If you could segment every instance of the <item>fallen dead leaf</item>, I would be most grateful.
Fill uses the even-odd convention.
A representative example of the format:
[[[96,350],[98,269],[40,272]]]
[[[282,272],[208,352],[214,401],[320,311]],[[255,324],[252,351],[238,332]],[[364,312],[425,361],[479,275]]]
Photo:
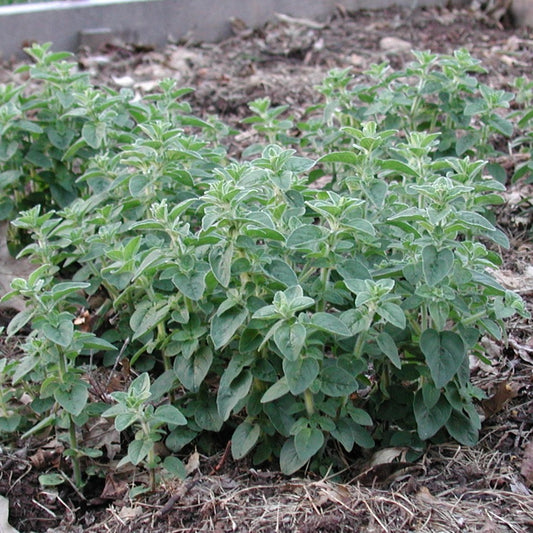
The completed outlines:
[[[533,486],[533,439],[526,447],[522,461],[521,473],[524,478],[526,482],[529,486]]]
[[[121,449],[120,438],[120,434],[115,428],[113,420],[103,418],[99,418],[90,426],[88,432],[84,434],[83,445],[88,448],[100,449],[105,448],[107,458],[112,461],[116,455]]]
[[[35,469],[42,470],[49,468],[59,468],[62,455],[64,451],[64,446],[55,439],[36,451],[37,452],[28,458]]]
[[[100,496],[101,498],[114,500],[122,498],[126,494],[128,490],[128,484],[125,479],[121,479],[117,480],[112,473],[106,475],[105,485]]]
[[[200,456],[199,454],[196,450],[195,452],[191,454],[185,465],[185,469],[188,476],[197,470],[199,470],[200,464]]]
[[[424,486],[420,488],[420,489],[416,495],[417,500],[418,500],[424,503],[435,504],[439,504],[440,500],[433,495],[432,495],[430,491],[427,487]]]
[[[384,464],[391,463],[401,456],[405,453],[406,449],[401,447],[390,447],[379,450],[373,454],[369,462],[369,466],[375,466],[380,464]]]
[[[412,43],[408,41],[395,37],[385,37],[380,40],[379,45],[380,49],[386,52],[398,52],[411,50],[413,47]]]
[[[9,515],[9,501],[4,497],[0,495],[0,533],[19,533],[16,529],[10,525],[8,521]]]
[[[141,515],[143,511],[141,506],[137,505],[133,507],[124,507],[119,511],[118,516],[125,522],[131,521]]]
[[[499,383],[496,387],[493,395],[481,402],[484,413],[487,418],[489,418],[503,409],[504,405],[511,399],[517,396],[518,392],[518,386],[512,383],[505,381]]]

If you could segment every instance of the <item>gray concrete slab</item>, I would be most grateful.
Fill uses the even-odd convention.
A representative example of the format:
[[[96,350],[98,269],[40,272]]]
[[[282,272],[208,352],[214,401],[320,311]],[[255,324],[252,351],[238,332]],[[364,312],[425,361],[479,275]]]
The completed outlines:
[[[66,0],[61,1],[0,7],[0,54],[4,58],[23,55],[22,48],[32,42],[52,42],[55,50],[76,51],[80,44],[80,36],[101,36],[106,30],[127,41],[162,46],[170,40],[177,40],[186,36],[199,41],[215,42],[230,35],[230,17],[238,17],[251,27],[261,25],[278,13],[283,13],[291,16],[322,19],[332,12],[339,3],[349,10],[368,9],[378,9],[396,4],[410,7],[436,5],[443,5],[446,0],[343,0],[240,0]]]

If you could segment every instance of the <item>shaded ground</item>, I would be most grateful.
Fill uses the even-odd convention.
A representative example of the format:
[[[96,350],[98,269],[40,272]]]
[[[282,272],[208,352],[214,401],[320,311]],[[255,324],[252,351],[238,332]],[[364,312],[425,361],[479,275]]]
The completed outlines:
[[[0,450],[0,492],[10,500],[11,524],[21,531],[78,532],[223,532],[228,531],[285,532],[437,532],[524,533],[533,530],[533,448],[526,446],[533,441],[533,323],[525,320],[509,323],[509,343],[486,342],[486,354],[492,365],[472,362],[473,381],[492,398],[480,406],[486,417],[480,443],[471,450],[451,443],[430,448],[417,463],[405,462],[403,449],[389,450],[389,456],[347,458],[341,484],[326,478],[289,479],[275,472],[257,471],[244,461],[235,464],[221,449],[208,458],[189,450],[189,479],[183,483],[165,482],[157,493],[133,502],[124,494],[132,474],[110,476],[87,490],[87,501],[69,486],[41,489],[37,476],[50,469],[63,467],[57,442],[27,442],[17,451]],[[504,28],[500,23],[466,11],[427,10],[411,13],[399,10],[351,13],[340,9],[324,24],[283,19],[253,31],[234,20],[235,37],[217,45],[182,43],[159,52],[113,44],[98,54],[79,53],[79,67],[90,70],[97,82],[118,87],[129,86],[141,92],[151,89],[156,78],[176,77],[182,85],[196,88],[190,100],[197,114],[215,114],[242,131],[231,150],[237,154],[253,135],[239,121],[249,114],[247,102],[268,94],[274,105],[289,104],[294,116],[320,97],[313,88],[332,67],[349,68],[360,74],[373,63],[389,60],[394,68],[410,60],[409,48],[448,53],[465,46],[488,69],[487,82],[496,87],[510,89],[510,82],[519,75],[530,75],[533,62],[533,32]],[[531,206],[531,189],[521,183],[510,190],[498,218],[512,239],[513,249],[505,254],[505,269],[497,275],[503,284],[520,292],[533,312],[533,271],[530,215],[524,209]],[[0,70],[0,82],[11,78],[11,64]],[[1,346],[8,355],[16,355],[16,343]],[[393,36],[409,43],[389,40]]]

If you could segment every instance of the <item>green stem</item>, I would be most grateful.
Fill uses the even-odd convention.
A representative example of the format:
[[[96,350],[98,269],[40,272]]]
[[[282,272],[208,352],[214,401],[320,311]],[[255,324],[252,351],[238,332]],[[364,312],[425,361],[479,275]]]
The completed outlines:
[[[156,473],[154,465],[155,463],[155,454],[154,447],[153,445],[148,454],[149,473],[150,487],[151,492],[155,492],[156,488]]]
[[[314,402],[313,393],[309,390],[311,389],[306,389],[304,392],[304,401],[306,410],[308,417],[311,417],[314,413],[315,411],[314,406]]]
[[[327,289],[329,278],[330,269],[326,267],[322,267],[320,271],[320,275],[322,290],[323,294],[322,297],[317,299],[316,306],[316,312],[325,311],[325,302],[326,300],[324,296],[325,292]]]
[[[431,326],[430,321],[430,319],[427,305],[423,303],[421,311],[422,313],[421,321],[422,327],[421,329],[424,330],[430,327]]]
[[[366,327],[360,332],[358,336],[354,347],[353,352],[355,358],[360,358],[362,353],[362,349],[366,340],[375,314],[375,310],[369,310],[369,314],[367,320]]]
[[[71,458],[73,471],[74,483],[79,489],[82,485],[82,479],[81,468],[78,453],[78,445],[76,431],[76,424],[75,424],[71,414],[69,414],[69,443],[72,454]],[[67,362],[64,354],[60,349],[58,352],[58,358],[60,378],[62,383],[67,372]]]
[[[80,462],[78,454],[78,445],[76,431],[76,426],[73,420],[71,415],[69,415],[69,442],[71,450],[73,454],[71,457],[73,472],[74,482],[77,488],[82,487],[82,478]]]
[[[487,312],[488,311],[485,310],[478,312],[463,320],[462,321],[463,325],[469,325],[478,321],[479,319],[484,318],[487,316]]]
[[[157,325],[157,329],[158,333],[157,336],[162,350],[163,362],[165,371],[171,370],[172,366],[170,359],[166,353],[165,347],[168,342],[168,337],[165,330],[165,326],[163,322],[159,322]]]

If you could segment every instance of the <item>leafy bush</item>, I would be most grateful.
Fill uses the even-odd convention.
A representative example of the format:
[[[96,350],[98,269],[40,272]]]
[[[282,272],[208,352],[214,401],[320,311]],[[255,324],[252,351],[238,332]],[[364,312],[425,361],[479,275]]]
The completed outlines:
[[[377,446],[404,445],[419,453],[425,441],[452,438],[466,445],[475,444],[481,424],[474,403],[483,393],[470,383],[468,355],[484,356],[478,341],[482,335],[503,336],[505,318],[525,311],[520,297],[498,285],[485,270],[501,265],[500,257],[486,243],[508,246],[507,238],[489,219],[488,207],[499,202],[504,186],[488,172],[486,162],[469,157],[491,155],[490,137],[512,132],[512,123],[499,113],[512,98],[480,84],[466,73],[482,69],[465,51],[449,56],[418,54],[404,73],[391,73],[382,66],[374,66],[375,84],[353,87],[347,72],[332,72],[321,88],[326,102],[309,110],[310,118],[299,125],[301,134],[292,136],[292,122],[266,100],[252,102],[253,124],[267,141],[248,150],[251,160],[229,161],[219,138],[228,131],[192,116],[186,104],[175,101],[186,92],[163,80],[159,92],[137,103],[130,92],[115,93],[79,85],[78,75],[60,89],[50,72],[71,72],[72,66],[42,49],[32,50],[41,68],[29,71],[43,79],[43,94],[69,94],[69,103],[62,110],[20,118],[20,111],[4,121],[18,147],[36,144],[44,155],[60,150],[53,165],[71,163],[66,188],[78,197],[66,205],[55,198],[55,179],[40,188],[47,202],[22,212],[12,224],[35,239],[23,252],[42,265],[26,280],[15,280],[12,294],[27,298],[27,307],[7,326],[9,336],[31,323],[23,360],[8,367],[13,386],[31,396],[29,428],[6,407],[2,428],[35,433],[50,425],[66,431],[77,482],[81,484],[80,460],[98,452],[80,447],[77,428],[98,415],[115,418],[115,427],[131,440],[124,461],[146,465],[153,474],[159,463],[153,444],[162,439],[174,454],[193,440],[230,428],[233,455],[237,460],[253,452],[254,464],[278,459],[283,472],[291,474],[310,462],[312,469],[328,469],[338,456],[327,452],[335,441],[347,451]],[[115,367],[121,362],[141,374],[126,391],[117,390],[104,403],[87,384],[96,363]],[[24,167],[35,179],[43,173],[36,159],[12,155],[4,160],[6,173]],[[10,183],[11,210],[22,206],[21,172]],[[24,97],[17,87],[1,110],[21,102],[42,102],[43,95]],[[48,146],[57,127],[67,137],[61,148]],[[174,474],[183,475],[183,466],[173,457],[163,463]],[[312,181],[330,176],[330,184],[318,189]],[[17,405],[13,393],[7,403]]]

